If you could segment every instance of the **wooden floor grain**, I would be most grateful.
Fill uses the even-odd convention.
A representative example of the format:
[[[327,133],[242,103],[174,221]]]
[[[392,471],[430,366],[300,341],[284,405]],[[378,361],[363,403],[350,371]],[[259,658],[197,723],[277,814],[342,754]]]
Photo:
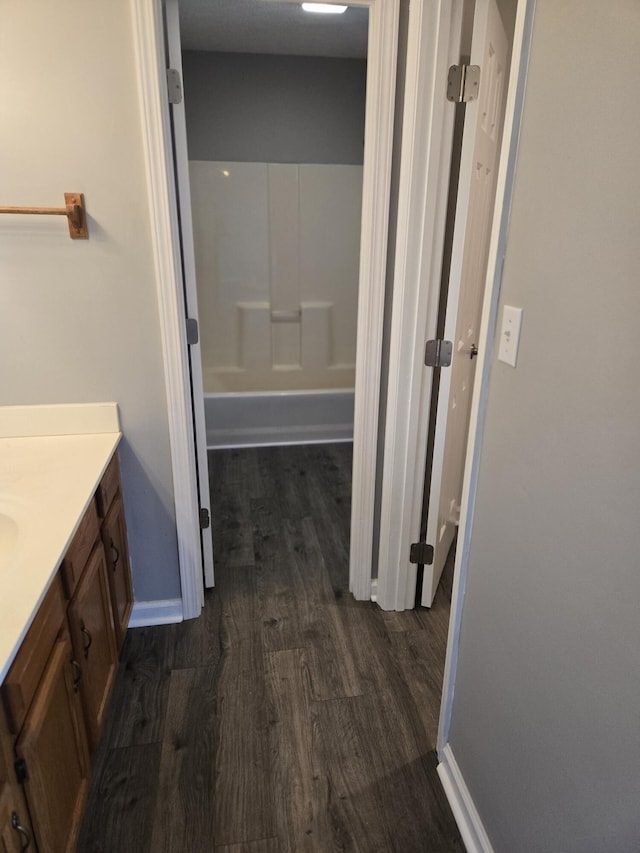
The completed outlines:
[[[327,853],[332,851],[462,853],[464,848],[436,773],[435,747],[450,601],[451,562],[432,609],[387,614],[370,602],[356,602],[348,591],[351,449],[349,444],[214,451],[210,456],[216,588],[207,592],[202,618],[184,624],[128,631],[103,737],[95,758],[95,769],[78,850],[84,853],[127,851],[141,853]]]

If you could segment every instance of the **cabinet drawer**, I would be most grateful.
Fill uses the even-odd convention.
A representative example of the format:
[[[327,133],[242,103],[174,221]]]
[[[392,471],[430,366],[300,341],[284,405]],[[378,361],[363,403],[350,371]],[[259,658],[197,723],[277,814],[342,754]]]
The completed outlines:
[[[15,735],[19,732],[47,663],[48,658],[65,619],[65,602],[59,575],[56,575],[8,673],[2,686],[2,696],[10,729]]]
[[[98,487],[96,499],[100,519],[105,517],[120,487],[120,476],[118,460],[118,455],[115,453],[108,466]]]
[[[61,572],[63,579],[66,596],[70,599],[73,594],[100,533],[99,524],[95,502],[92,500],[69,547],[63,562]]]

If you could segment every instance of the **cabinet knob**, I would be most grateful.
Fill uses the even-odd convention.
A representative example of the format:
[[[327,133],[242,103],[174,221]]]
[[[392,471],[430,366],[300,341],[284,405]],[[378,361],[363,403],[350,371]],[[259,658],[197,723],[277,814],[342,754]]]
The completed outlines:
[[[21,823],[18,814],[14,811],[11,816],[11,824],[13,829],[20,834],[20,851],[25,851],[31,846],[31,836],[25,827],[21,825]]]
[[[86,641],[83,646],[84,659],[88,659],[89,651],[92,644],[92,636],[82,620],[80,623],[80,629]]]
[[[113,538],[110,538],[110,546],[113,552],[114,552],[114,556],[112,560],[112,567],[115,572],[115,570],[120,558],[120,552],[114,542]]]
[[[74,668],[75,674],[73,682],[73,689],[77,694],[79,687],[82,677],[82,670],[79,663],[73,656],[70,660],[71,665]]]

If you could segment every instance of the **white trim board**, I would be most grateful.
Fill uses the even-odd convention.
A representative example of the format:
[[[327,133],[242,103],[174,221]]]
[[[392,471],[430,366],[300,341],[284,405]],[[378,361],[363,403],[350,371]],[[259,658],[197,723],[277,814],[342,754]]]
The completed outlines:
[[[131,0],[136,59],[151,226],[157,286],[167,400],[181,588],[184,618],[200,616],[204,598],[194,435],[192,429],[192,407],[185,321],[186,316],[183,290],[172,148],[164,63],[164,39],[161,0]]]
[[[140,601],[134,603],[129,622],[128,628],[137,628],[178,623],[183,621],[183,615],[182,600],[179,598],[175,599],[171,599],[152,601]]]
[[[437,320],[450,173],[455,106],[445,98],[449,66],[459,61],[463,4],[457,0],[424,0],[410,5],[396,251],[390,346],[378,568],[378,603],[385,610],[403,610],[414,606],[416,567],[409,564],[409,546],[419,532],[431,385],[423,368],[424,341],[435,336]]]
[[[490,244],[479,346],[479,359],[473,393],[463,486],[448,636],[438,734],[438,751],[440,756],[448,742],[452,714],[464,596],[466,584],[482,443],[495,336],[503,264],[505,254],[528,66],[535,5],[535,0],[518,0],[503,136],[503,154],[500,159],[495,211]]]
[[[407,68],[407,94],[405,108],[397,244],[390,345],[387,414],[386,418],[378,575],[378,604],[386,610],[403,610],[414,606],[416,567],[409,563],[409,545],[417,539],[421,522],[428,423],[431,392],[431,376],[423,367],[424,341],[435,336],[450,163],[451,144],[452,104],[443,103],[442,67],[458,61],[460,10],[455,8],[455,0],[425,0],[424,10],[412,3]],[[533,0],[518,0],[518,16],[514,33],[511,67],[496,203],[485,293],[491,295],[498,263],[496,242],[502,205],[509,205],[504,186],[508,142],[513,119],[517,74],[525,36],[525,18],[532,18]],[[482,330],[478,344],[481,356],[477,370],[474,394],[478,393],[479,380],[491,342],[487,340],[487,303],[485,298]],[[477,400],[472,406],[468,448],[471,448],[479,410]],[[456,563],[456,584],[461,571]],[[445,39],[446,26],[450,26],[449,39]],[[500,246],[503,251],[507,224]],[[459,544],[459,560],[464,555]]]
[[[437,767],[438,773],[464,843],[467,853],[493,853],[493,848],[455,758],[451,747],[448,743],[442,750],[441,760]]]
[[[198,305],[196,285],[195,258],[189,177],[185,104],[183,99],[170,107],[173,131],[174,166],[177,192],[176,199],[176,226],[180,232],[185,311],[187,316],[198,321]],[[200,512],[206,510],[210,516],[211,504],[203,391],[203,380],[200,343],[198,339],[188,347],[188,361],[190,373],[190,396],[193,418],[194,449],[196,454],[197,500]],[[167,54],[166,63],[178,71],[183,80],[178,0],[164,0]],[[214,567],[212,533],[210,527],[200,531],[200,543],[205,585],[211,588],[214,584]]]

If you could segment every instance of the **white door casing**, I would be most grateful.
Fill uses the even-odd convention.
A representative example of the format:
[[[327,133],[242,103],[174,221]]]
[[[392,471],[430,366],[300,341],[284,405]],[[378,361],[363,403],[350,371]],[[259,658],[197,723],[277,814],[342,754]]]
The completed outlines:
[[[472,348],[478,344],[494,204],[507,83],[508,42],[495,0],[476,0],[472,44],[471,64],[481,67],[479,98],[466,106],[464,131],[444,334],[444,339],[453,341],[452,367],[442,369],[437,409],[426,541],[434,547],[433,565],[424,567],[422,605],[431,606],[444,565],[458,525],[476,359],[471,357]]]
[[[196,278],[196,273],[188,158],[184,92],[182,100],[171,107],[173,128],[174,152],[183,266],[186,315],[193,320],[199,320]],[[210,526],[201,530],[202,556],[205,586],[211,588],[214,584],[214,569],[211,508],[201,354],[200,340],[190,345],[191,391],[192,396],[199,502],[200,509],[209,512]],[[168,58],[170,67],[178,71],[182,81],[182,55],[180,33],[178,0],[165,0],[165,19],[167,34]]]
[[[417,568],[409,562],[409,548],[420,527],[428,421],[431,391],[430,372],[424,369],[424,343],[436,333],[451,160],[455,106],[446,99],[448,68],[459,61],[463,6],[461,0],[426,0],[410,3],[404,107],[390,343],[378,562],[377,603],[385,610],[403,610],[414,606]]]
[[[165,63],[164,34],[161,0],[131,0],[137,76],[141,113],[141,128],[147,176],[151,233],[157,284],[159,313],[166,388],[181,592],[183,619],[200,616],[204,595],[193,417],[185,323],[185,306],[182,278],[180,247]]]
[[[192,426],[193,410],[186,342],[173,157],[166,90],[161,0],[131,0],[142,118],[142,131],[148,180],[151,224],[158,288],[168,406],[183,609],[185,619],[199,615],[203,599],[203,588],[194,440]],[[385,284],[397,52],[399,0],[352,0],[351,4],[369,8],[369,24],[366,93],[365,146],[358,311],[358,344],[357,351],[350,568],[350,589],[358,600],[371,598],[374,513],[376,483],[375,460],[377,448]]]
[[[411,5],[404,124],[389,365],[378,570],[377,601],[383,609],[403,610],[415,606],[416,566],[409,562],[410,543],[417,540],[421,524],[425,464],[433,372],[424,367],[424,341],[435,337],[440,289],[454,105],[445,101],[447,67],[460,61],[460,8],[456,14],[449,3],[424,3],[424,9]],[[473,102],[466,107],[471,116],[480,106]],[[439,451],[442,463],[444,430]],[[458,15],[455,25],[450,20],[451,14]],[[478,49],[476,44],[473,60],[477,62]],[[422,100],[414,95],[422,92]],[[431,576],[426,585],[433,585]]]
[[[376,481],[375,463],[378,439],[384,308],[396,82],[399,12],[399,0],[352,0],[351,5],[365,6],[369,9],[362,209],[358,295],[351,523],[350,534],[349,589],[357,600],[371,599]]]

